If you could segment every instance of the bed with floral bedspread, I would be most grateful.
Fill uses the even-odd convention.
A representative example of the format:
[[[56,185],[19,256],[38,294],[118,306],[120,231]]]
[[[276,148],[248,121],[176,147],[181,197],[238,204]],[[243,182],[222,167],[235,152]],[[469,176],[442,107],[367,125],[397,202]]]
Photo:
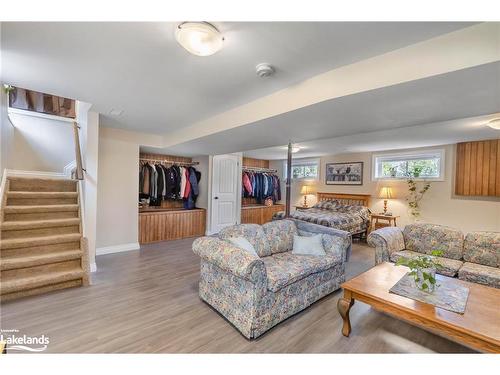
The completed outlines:
[[[344,205],[336,200],[321,201],[308,210],[298,210],[290,212],[290,217],[294,219],[309,222],[350,232],[352,235],[357,234],[366,234],[370,224],[370,211],[366,206],[352,205]],[[281,211],[274,215],[273,220],[283,219],[285,216],[285,212]]]

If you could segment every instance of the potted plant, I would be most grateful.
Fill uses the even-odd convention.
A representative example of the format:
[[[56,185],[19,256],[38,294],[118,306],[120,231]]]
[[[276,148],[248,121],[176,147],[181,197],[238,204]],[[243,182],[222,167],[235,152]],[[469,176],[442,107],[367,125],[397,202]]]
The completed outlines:
[[[420,217],[420,206],[419,204],[423,197],[425,193],[429,190],[430,186],[429,182],[425,181],[421,189],[419,189],[417,183],[416,179],[419,178],[423,168],[416,165],[412,170],[408,172],[407,181],[409,193],[407,197],[408,204],[411,216],[416,220]]]
[[[442,268],[442,266],[436,262],[434,257],[443,255],[443,251],[439,250],[432,251],[432,256],[423,255],[412,258],[401,257],[397,260],[396,265],[403,265],[410,268],[410,272],[409,274],[413,279],[417,288],[430,293],[434,292],[436,287],[436,270]]]

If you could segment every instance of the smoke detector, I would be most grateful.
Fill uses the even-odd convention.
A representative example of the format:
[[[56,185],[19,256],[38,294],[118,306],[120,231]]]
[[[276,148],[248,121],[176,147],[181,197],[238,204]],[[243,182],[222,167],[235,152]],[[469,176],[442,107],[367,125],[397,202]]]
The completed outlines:
[[[275,70],[273,66],[267,63],[261,63],[256,66],[256,72],[259,77],[268,77],[274,74],[275,72]]]

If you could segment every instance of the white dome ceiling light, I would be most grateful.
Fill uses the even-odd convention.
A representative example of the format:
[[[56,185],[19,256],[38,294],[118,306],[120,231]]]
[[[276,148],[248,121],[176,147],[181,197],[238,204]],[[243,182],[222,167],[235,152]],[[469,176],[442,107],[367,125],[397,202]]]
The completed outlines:
[[[264,78],[264,77],[268,77],[274,74],[275,72],[275,70],[273,66],[267,63],[261,63],[256,66],[256,72],[258,76]]]
[[[191,53],[198,56],[209,56],[214,54],[222,48],[223,44],[224,38],[217,28],[211,24],[206,22],[183,22],[177,26],[175,34],[176,39],[181,46]]]
[[[492,128],[498,130],[500,130],[500,118],[496,118],[498,119],[494,119],[488,122],[487,125]]]

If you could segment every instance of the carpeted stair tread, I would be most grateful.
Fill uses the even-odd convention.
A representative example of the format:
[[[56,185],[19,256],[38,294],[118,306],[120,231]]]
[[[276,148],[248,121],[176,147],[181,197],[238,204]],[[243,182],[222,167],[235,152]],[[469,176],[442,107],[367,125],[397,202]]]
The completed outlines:
[[[85,271],[80,268],[73,268],[75,269],[61,271],[57,271],[35,276],[31,276],[3,281],[0,285],[0,290],[1,294],[4,294],[22,291],[32,289],[39,287],[82,278],[85,276]]]
[[[65,179],[22,177],[7,176],[4,195],[1,201],[3,214],[0,218],[0,291],[2,301],[40,294],[62,289],[89,285],[87,240],[82,236],[78,186],[77,180]]]
[[[63,234],[51,236],[20,238],[0,240],[0,249],[4,249],[23,248],[45,245],[78,241],[81,237],[81,233],[76,233],[74,234]]]
[[[79,249],[72,250],[68,250],[56,252],[31,255],[12,256],[0,259],[0,270],[6,270],[23,268],[36,266],[65,261],[69,260],[78,259],[82,257],[82,251]]]
[[[78,192],[47,192],[25,191],[8,191],[7,194],[8,198],[17,198],[19,199],[24,198],[28,199],[29,198],[43,198],[47,199],[56,198],[74,198],[78,197]]]
[[[63,219],[37,220],[23,221],[7,221],[0,223],[0,228],[2,231],[13,230],[22,230],[31,229],[46,228],[61,227],[79,225],[81,220],[78,218],[65,218]]]
[[[14,213],[40,213],[51,212],[74,211],[78,211],[78,204],[66,204],[62,205],[41,205],[31,206],[27,205],[7,206],[4,207],[4,212],[9,214]]]
[[[45,192],[77,192],[77,185],[75,180],[62,179],[44,178],[20,177],[16,177],[8,176],[9,187],[9,191],[22,191]]]

